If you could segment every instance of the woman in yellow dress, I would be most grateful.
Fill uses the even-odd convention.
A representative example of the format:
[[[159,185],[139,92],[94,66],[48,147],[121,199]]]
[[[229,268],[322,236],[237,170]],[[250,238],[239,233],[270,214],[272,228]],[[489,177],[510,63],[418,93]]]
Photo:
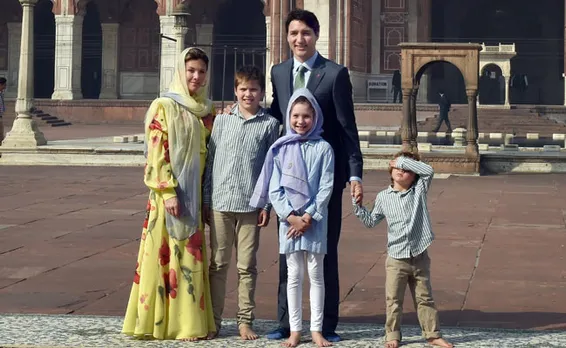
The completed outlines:
[[[146,162],[144,181],[150,191],[132,288],[127,308],[122,332],[127,335],[145,339],[174,339],[191,341],[213,337],[216,331],[212,314],[205,241],[201,216],[201,182],[206,154],[206,140],[209,134],[213,112],[212,102],[206,98],[205,83],[209,60],[205,52],[197,48],[189,48],[182,52],[177,62],[176,71],[168,93],[153,101],[146,115],[145,126]]]

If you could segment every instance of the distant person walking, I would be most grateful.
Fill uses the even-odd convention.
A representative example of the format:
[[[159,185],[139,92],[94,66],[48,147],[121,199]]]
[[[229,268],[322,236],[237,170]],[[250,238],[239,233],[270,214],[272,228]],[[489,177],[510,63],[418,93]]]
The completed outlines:
[[[439,104],[439,115],[437,123],[432,132],[438,132],[443,122],[445,122],[447,127],[447,132],[452,132],[451,125],[448,116],[451,107],[451,103],[445,93],[441,90],[439,93],[440,97]]]
[[[395,70],[393,74],[392,83],[393,88],[392,90],[394,95],[393,98],[393,103],[397,103],[397,99],[399,99],[399,103],[402,103],[401,82],[401,75],[399,70]]]

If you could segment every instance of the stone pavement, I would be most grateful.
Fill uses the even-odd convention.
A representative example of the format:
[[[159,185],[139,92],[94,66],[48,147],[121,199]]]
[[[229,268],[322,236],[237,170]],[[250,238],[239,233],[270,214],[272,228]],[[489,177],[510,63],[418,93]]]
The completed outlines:
[[[59,316],[0,316],[0,347],[8,345],[55,346],[77,347],[76,339],[85,339],[85,346],[130,346],[118,333],[132,281],[147,193],[143,185],[141,168],[0,166],[0,313],[64,315]],[[547,331],[566,329],[566,229],[563,204],[566,191],[566,175],[549,174],[473,177],[452,177],[434,180],[429,199],[436,240],[430,249],[434,293],[446,335],[460,342],[459,346],[482,347],[484,337],[500,338],[505,343],[489,341],[493,347],[566,346],[566,331]],[[379,344],[384,320],[384,272],[386,229],[384,223],[373,230],[364,228],[351,213],[348,198],[345,194],[342,235],[340,245],[342,333],[351,340],[339,345],[373,347]],[[271,225],[263,231],[259,256],[259,275],[257,295],[257,318],[274,320],[277,278],[276,231]],[[364,178],[367,205],[388,182],[385,172],[367,172]],[[404,323],[410,340],[419,346],[416,316],[408,296]],[[226,317],[234,317],[236,310],[236,273],[233,267],[230,273]],[[216,343],[198,343],[203,346],[235,346],[238,340],[224,338]],[[274,326],[272,322],[260,321],[258,329],[263,332]],[[492,329],[533,329],[538,331],[496,331]],[[105,344],[105,339],[120,340],[119,344]],[[144,343],[138,346],[162,346],[162,343]],[[65,332],[74,336],[65,344]],[[267,341],[259,341],[255,346],[267,346]],[[113,316],[109,318],[90,315]]]

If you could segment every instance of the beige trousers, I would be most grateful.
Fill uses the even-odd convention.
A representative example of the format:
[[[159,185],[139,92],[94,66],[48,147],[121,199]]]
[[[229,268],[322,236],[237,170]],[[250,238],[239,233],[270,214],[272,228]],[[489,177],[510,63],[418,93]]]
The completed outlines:
[[[236,264],[238,272],[238,302],[239,310],[237,314],[238,325],[245,324],[251,326],[254,319],[255,299],[255,292],[257,277],[257,260],[256,255],[259,245],[258,213],[236,213],[212,211],[211,226],[211,260],[209,269],[212,304],[216,328],[220,330],[225,302],[227,275],[232,256],[232,248],[236,248]]]
[[[407,259],[395,259],[388,256],[386,262],[386,323],[385,328],[387,341],[396,340],[401,341],[402,336],[400,329],[402,318],[404,297],[406,286],[409,285],[415,308],[417,312],[419,322],[425,339],[437,338],[441,337],[439,329],[439,319],[437,310],[432,295],[432,291],[430,279],[430,259],[426,251],[417,256]]]

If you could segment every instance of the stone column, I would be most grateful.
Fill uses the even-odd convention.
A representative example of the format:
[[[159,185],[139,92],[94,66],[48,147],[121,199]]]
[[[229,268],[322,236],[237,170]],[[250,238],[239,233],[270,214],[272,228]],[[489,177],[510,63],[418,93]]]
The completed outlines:
[[[82,30],[84,17],[77,15],[73,16],[65,15],[55,15],[56,29],[55,58],[55,79],[54,92],[51,99],[61,99],[65,100],[82,99],[81,80],[82,52]]]
[[[213,30],[214,28],[213,24],[196,24],[196,41],[200,48],[205,51],[209,58],[209,66],[206,83],[207,84],[206,88],[208,89],[208,95],[211,96],[212,90],[211,91],[212,79],[212,69],[213,63],[212,61],[214,58],[212,54],[213,34]]]
[[[37,0],[19,0],[23,8],[22,21],[22,27],[19,68],[18,81],[18,92],[15,111],[18,113],[11,130],[6,136],[2,144],[5,147],[35,147],[39,145],[43,145],[47,143],[46,139],[31,116],[30,112],[33,105],[34,83],[34,17],[33,13]]]
[[[323,57],[329,57],[329,48],[330,38],[329,34],[330,22],[330,12],[331,0],[304,0],[304,9],[315,13],[319,21],[320,25],[320,33],[319,38],[317,44],[317,49]],[[286,40],[281,42],[282,49],[286,43]],[[282,31],[284,32],[286,28],[282,27]],[[285,18],[282,19],[284,22]]]
[[[7,77],[8,83],[5,95],[6,98],[13,98],[17,97],[18,77],[19,64],[20,54],[20,44],[22,23],[11,22],[7,23],[8,31],[8,55],[9,53],[8,62],[8,70]]]
[[[100,99],[118,99],[118,43],[119,23],[101,23],[102,33],[102,75]]]
[[[505,95],[504,104],[505,108],[510,108],[509,93],[509,88],[510,80],[509,76],[504,76],[505,86]]]
[[[266,66],[265,76],[266,80],[265,85],[266,86],[265,91],[265,100],[267,105],[271,105],[273,98],[272,96],[273,92],[271,81],[271,67],[273,66],[272,61],[272,53],[271,48],[273,43],[272,39],[271,24],[271,16],[266,16],[266,46],[267,48],[265,58],[265,68]]]
[[[403,99],[403,116],[401,128],[402,147],[403,151],[408,151],[409,153],[412,149],[411,140],[412,131],[411,133],[411,101],[412,89],[402,89]]]
[[[416,118],[417,110],[417,97],[419,89],[417,85],[411,90],[410,102],[411,110],[410,121],[410,125],[411,129],[410,136],[411,137],[410,141],[413,153],[418,153],[417,134],[417,116]]]
[[[379,74],[381,71],[381,12],[381,0],[374,0],[372,4],[372,15],[371,36],[371,74]]]
[[[163,38],[160,38],[161,42],[160,73],[160,93],[164,93],[167,92],[175,71],[175,64],[177,53],[176,42]],[[174,29],[175,20],[174,16],[160,16],[160,20],[161,34],[174,39]]]
[[[478,136],[478,131],[477,108],[477,90],[467,90],[466,92],[468,100],[469,114],[467,133],[467,138],[466,155],[475,157],[479,156],[479,152],[477,140]]]

